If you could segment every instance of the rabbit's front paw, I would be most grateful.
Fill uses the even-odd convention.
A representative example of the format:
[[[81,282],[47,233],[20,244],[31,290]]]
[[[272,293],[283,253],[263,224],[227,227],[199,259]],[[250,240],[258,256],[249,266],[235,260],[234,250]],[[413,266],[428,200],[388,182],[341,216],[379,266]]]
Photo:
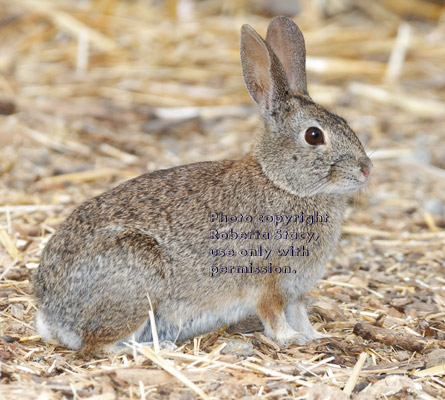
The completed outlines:
[[[306,337],[306,335],[295,331],[291,331],[293,332],[286,335],[276,337],[275,340],[280,346],[280,347],[285,348],[291,345],[291,344],[302,345],[306,344],[307,342],[311,340]]]
[[[319,339],[331,337],[331,335],[325,334],[319,332],[314,329],[313,328],[310,332],[300,333],[299,332],[300,342],[297,344],[306,344],[311,341]]]
[[[317,339],[330,338],[332,337],[332,335],[319,332],[314,329],[313,334],[313,339]]]
[[[320,333],[314,329],[310,332],[300,332],[294,331],[290,334],[285,336],[277,337],[275,339],[278,344],[282,347],[287,347],[292,344],[300,345],[304,345],[313,340],[331,337],[331,335]]]

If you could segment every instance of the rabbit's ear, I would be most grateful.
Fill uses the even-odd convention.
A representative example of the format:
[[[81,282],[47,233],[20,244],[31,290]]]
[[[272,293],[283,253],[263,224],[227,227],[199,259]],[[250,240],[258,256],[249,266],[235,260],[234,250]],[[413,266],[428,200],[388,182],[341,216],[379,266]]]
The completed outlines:
[[[281,99],[288,95],[289,91],[285,72],[277,57],[263,39],[257,33],[253,28],[248,25],[243,25],[241,31],[241,45],[240,49],[242,69],[243,73],[244,81],[249,92],[254,101],[259,104],[262,110],[269,111],[278,105]]]
[[[306,70],[305,66],[306,60],[306,54],[304,38],[298,26],[289,18],[281,16],[273,18],[268,27],[266,38],[266,42],[270,47],[281,62],[286,74],[290,89],[294,95],[303,95],[308,96],[306,78]]]

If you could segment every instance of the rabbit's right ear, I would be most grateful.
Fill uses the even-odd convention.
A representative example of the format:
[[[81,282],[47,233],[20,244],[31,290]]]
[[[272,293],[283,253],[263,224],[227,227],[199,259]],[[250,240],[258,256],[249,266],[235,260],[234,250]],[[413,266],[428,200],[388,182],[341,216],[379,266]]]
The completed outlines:
[[[280,61],[286,73],[290,88],[294,95],[299,95],[308,96],[307,89],[305,63],[306,65],[306,52],[304,39],[302,33],[296,24],[288,17],[278,16],[273,18],[269,25],[266,37],[266,42]]]
[[[277,106],[281,99],[289,93],[286,75],[283,67],[277,57],[263,39],[257,33],[253,28],[248,25],[243,25],[241,29],[241,44],[240,48],[241,60],[244,82],[252,98],[260,107],[264,111],[270,111]]]

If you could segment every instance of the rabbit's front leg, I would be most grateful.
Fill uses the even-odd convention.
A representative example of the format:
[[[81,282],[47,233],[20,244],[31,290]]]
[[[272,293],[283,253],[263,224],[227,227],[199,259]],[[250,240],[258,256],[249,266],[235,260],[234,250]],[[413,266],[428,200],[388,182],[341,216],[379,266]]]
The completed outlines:
[[[319,332],[314,328],[310,322],[308,317],[307,312],[302,299],[296,301],[290,302],[286,305],[285,309],[285,313],[286,319],[289,325],[296,331],[300,333],[302,339],[305,343],[311,340],[323,338],[330,337],[330,335],[324,334]]]
[[[272,291],[267,291],[268,293],[260,298],[260,300],[257,305],[257,313],[263,324],[265,331],[265,335],[279,344],[280,346],[285,347],[293,343],[298,344],[302,344],[306,343],[305,336],[294,330],[288,323],[284,310],[284,306],[285,302],[283,297],[279,293]]]

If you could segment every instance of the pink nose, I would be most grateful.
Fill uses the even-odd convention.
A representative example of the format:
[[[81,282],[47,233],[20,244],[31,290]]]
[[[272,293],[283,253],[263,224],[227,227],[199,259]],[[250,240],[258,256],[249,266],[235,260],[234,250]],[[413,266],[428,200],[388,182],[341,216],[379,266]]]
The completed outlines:
[[[367,157],[366,157],[362,159],[360,163],[361,165],[361,170],[364,176],[367,178],[370,174],[372,168],[372,164],[371,160]]]
[[[370,159],[368,157],[364,157],[359,161],[360,163],[360,169],[363,173],[366,179],[367,178],[371,172],[372,167],[372,163]]]

